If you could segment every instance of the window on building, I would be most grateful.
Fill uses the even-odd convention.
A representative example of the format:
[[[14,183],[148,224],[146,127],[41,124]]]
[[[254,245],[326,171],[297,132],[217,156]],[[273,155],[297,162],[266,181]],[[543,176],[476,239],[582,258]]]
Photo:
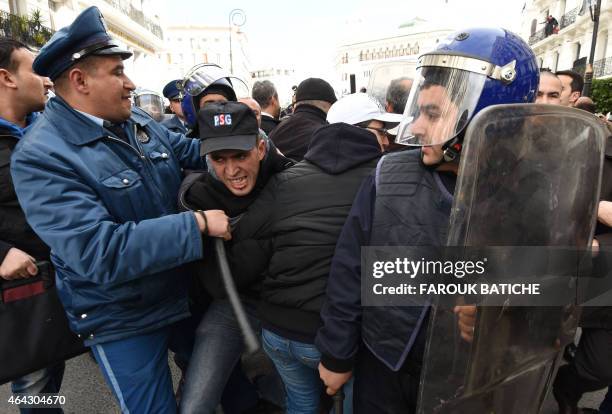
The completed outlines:
[[[576,50],[575,59],[573,60],[578,60],[580,57],[581,50],[581,46],[580,42],[577,42],[576,45]]]

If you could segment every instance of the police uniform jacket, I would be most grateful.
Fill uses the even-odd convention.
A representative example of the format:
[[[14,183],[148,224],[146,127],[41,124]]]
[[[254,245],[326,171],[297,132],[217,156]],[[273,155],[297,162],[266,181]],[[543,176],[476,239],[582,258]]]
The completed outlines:
[[[160,123],[164,126],[169,130],[173,132],[184,134],[188,133],[187,132],[187,128],[186,127],[180,119],[175,115],[173,115],[173,116],[167,119],[165,119]]]
[[[202,254],[202,241],[194,215],[190,212],[177,213],[176,198],[181,180],[181,167],[203,168],[203,162],[199,154],[199,142],[168,131],[139,109],[133,109],[130,119],[123,124],[130,143],[124,141],[72,108],[59,97],[49,101],[43,114],[17,146],[12,157],[11,172],[19,200],[33,229],[51,249],[51,257],[56,269],[57,289],[73,331],[84,337],[86,346],[119,339],[155,330],[188,316],[187,290],[188,276],[182,265],[200,258]]]

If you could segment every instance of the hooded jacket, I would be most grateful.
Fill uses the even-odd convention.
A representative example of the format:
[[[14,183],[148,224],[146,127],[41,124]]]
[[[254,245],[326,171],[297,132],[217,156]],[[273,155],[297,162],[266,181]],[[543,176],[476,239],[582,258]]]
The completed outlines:
[[[263,278],[263,282],[259,312],[264,326],[282,336],[303,342],[313,342],[316,331],[321,324],[319,313],[325,299],[325,290],[331,261],[337,240],[356,193],[363,179],[372,172],[381,154],[381,149],[374,134],[364,129],[346,124],[338,123],[319,128],[313,135],[305,160],[274,177],[238,224],[230,260],[235,274],[250,274],[255,278]],[[263,257],[267,259],[252,260]]]

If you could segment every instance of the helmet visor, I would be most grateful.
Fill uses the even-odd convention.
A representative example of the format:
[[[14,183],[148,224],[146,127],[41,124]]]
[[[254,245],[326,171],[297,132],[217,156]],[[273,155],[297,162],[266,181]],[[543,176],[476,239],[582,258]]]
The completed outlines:
[[[207,88],[211,84],[220,79],[228,77],[230,74],[217,65],[211,64],[200,64],[191,69],[179,84],[179,88],[186,94],[193,96],[197,96]]]
[[[467,125],[473,115],[480,98],[486,79],[485,75],[454,68],[426,66],[419,69],[404,111],[404,117],[399,126],[397,135],[396,142],[403,145],[422,146],[441,145],[458,135]]]
[[[215,64],[200,64],[192,68],[178,85],[180,90],[185,94],[193,96],[198,96],[203,92],[212,84],[223,79],[229,82],[228,86],[232,87],[238,99],[250,96],[249,88],[242,79],[232,76],[231,74]]]
[[[154,119],[159,122],[163,119],[164,109],[164,105],[162,97],[154,93],[148,93],[144,92],[146,93],[139,94],[134,97],[134,105],[142,109],[150,115]]]

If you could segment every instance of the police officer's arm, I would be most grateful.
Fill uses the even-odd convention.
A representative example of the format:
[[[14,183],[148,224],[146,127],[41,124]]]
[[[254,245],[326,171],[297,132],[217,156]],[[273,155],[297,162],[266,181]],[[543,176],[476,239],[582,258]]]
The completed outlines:
[[[135,279],[199,259],[202,255],[202,244],[200,230],[193,212],[185,212],[137,222],[116,223],[107,210],[96,192],[90,187],[68,166],[59,159],[52,158],[31,147],[22,146],[12,157],[11,170],[18,198],[32,228],[60,259],[78,275],[96,283],[110,283]]]
[[[328,370],[339,373],[347,372],[352,370],[355,356],[359,347],[361,334],[361,247],[369,244],[376,191],[374,178],[372,174],[365,179],[358,192],[338,240],[331,266],[327,287],[326,301],[321,312],[323,323],[316,336],[315,344],[322,354],[321,363]]]
[[[166,128],[159,125],[154,126],[159,129],[161,136],[166,135],[175,155],[179,161],[181,167],[191,169],[206,169],[206,165],[205,158],[200,156],[200,146],[201,142],[199,139],[189,138],[184,135],[184,134],[173,132]]]

